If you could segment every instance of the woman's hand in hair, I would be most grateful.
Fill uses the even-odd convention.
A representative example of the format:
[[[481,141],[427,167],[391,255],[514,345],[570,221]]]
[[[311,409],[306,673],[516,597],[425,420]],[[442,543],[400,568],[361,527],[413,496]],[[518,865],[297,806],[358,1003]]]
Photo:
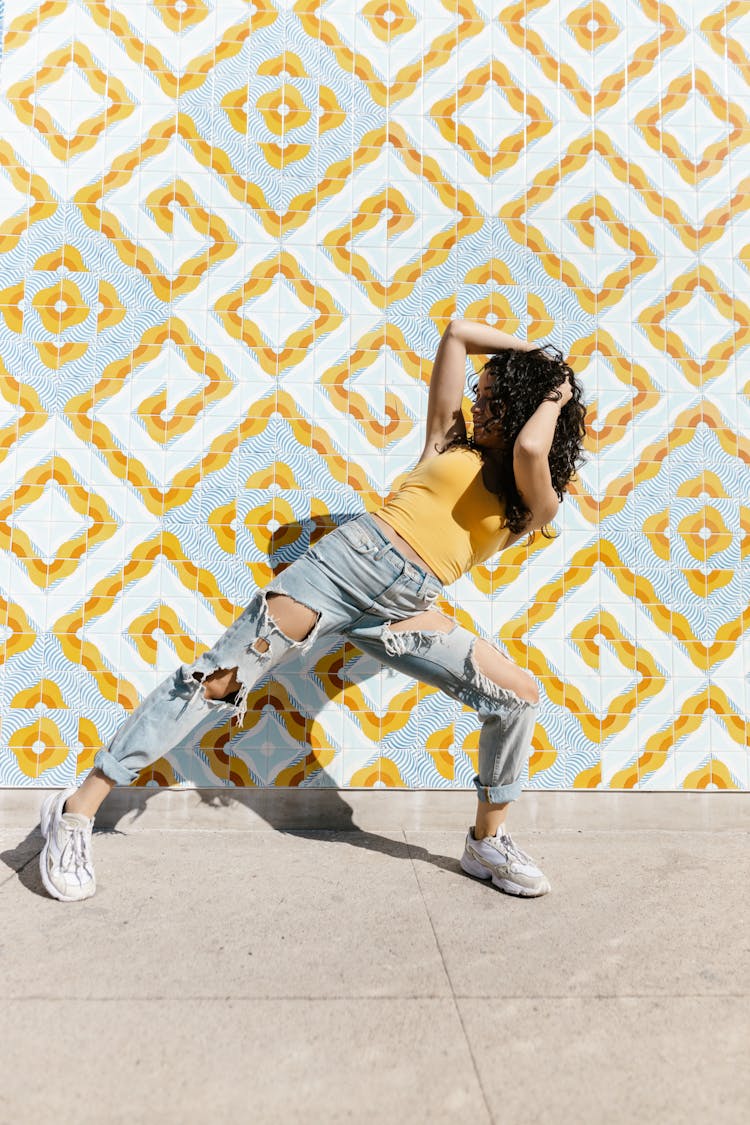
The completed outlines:
[[[552,401],[556,402],[562,407],[566,405],[571,399],[573,394],[573,388],[569,377],[566,376],[563,382],[559,384],[551,394],[547,396],[547,401]]]

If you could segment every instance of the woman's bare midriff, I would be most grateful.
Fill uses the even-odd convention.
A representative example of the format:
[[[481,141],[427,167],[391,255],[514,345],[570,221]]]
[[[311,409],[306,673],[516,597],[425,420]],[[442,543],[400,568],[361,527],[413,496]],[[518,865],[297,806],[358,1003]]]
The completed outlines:
[[[383,533],[394,545],[401,554],[434,577],[437,578],[433,571],[409,543],[405,540],[388,524],[376,515],[372,514],[373,518]]]

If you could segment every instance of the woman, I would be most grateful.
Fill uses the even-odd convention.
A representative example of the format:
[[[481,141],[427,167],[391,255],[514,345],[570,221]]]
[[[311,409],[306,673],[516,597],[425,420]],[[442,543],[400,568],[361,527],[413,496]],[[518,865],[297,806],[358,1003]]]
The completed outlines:
[[[550,890],[546,877],[503,829],[508,804],[519,797],[538,705],[536,682],[495,647],[458,626],[433,607],[441,589],[475,565],[551,522],[580,458],[585,416],[579,384],[559,353],[531,346],[488,326],[459,320],[451,323],[441,339],[431,376],[425,446],[418,464],[377,515],[364,514],[336,528],[258,593],[214,647],[164,681],[125,722],[108,748],[97,753],[94,767],[80,787],[50,794],[42,806],[41,827],[45,842],[40,858],[42,878],[49,894],[64,901],[84,899],[96,891],[90,843],[94,815],[114,784],[130,784],[142,769],[171,750],[213,709],[217,720],[244,716],[248,690],[287,656],[310,648],[318,637],[335,631],[351,639],[358,648],[477,709],[480,725],[477,817],[467,836],[460,867],[467,873],[511,894],[536,897]],[[462,410],[467,353],[490,355],[474,389],[473,438],[468,438]]]

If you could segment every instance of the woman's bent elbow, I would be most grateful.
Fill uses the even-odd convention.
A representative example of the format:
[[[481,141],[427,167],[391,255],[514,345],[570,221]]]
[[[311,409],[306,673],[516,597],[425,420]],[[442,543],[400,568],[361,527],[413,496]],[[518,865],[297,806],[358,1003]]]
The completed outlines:
[[[538,494],[534,495],[527,491],[522,497],[527,507],[531,513],[530,526],[527,530],[539,528],[549,525],[557,516],[560,506],[558,498],[554,492],[542,495]]]
[[[462,319],[454,319],[449,321],[444,331],[443,336],[460,340],[462,340],[465,328],[465,321]]]
[[[532,437],[522,437],[520,436],[516,438],[513,449],[514,459],[522,458],[545,461],[548,459],[549,449],[545,447],[544,443]]]

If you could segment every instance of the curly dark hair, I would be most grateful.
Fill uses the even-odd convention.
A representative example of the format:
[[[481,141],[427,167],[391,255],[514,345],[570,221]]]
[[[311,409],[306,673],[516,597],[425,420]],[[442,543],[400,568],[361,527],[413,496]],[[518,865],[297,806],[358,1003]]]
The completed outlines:
[[[522,534],[531,514],[518,492],[513,471],[513,450],[517,435],[544,399],[559,401],[562,396],[558,388],[566,379],[570,380],[573,390],[572,397],[561,409],[549,455],[549,467],[553,486],[560,502],[567,486],[579,465],[585,462],[581,447],[586,433],[585,422],[586,409],[582,402],[583,388],[560,351],[549,345],[531,350],[504,349],[492,355],[483,368],[491,374],[491,392],[488,405],[503,439],[503,449],[493,451],[493,466],[497,469],[496,486],[493,490],[505,501],[505,525],[515,534]],[[475,445],[472,437],[454,438],[444,449],[461,445],[477,449],[487,462],[486,452]],[[542,535],[549,539],[554,538],[543,526]]]

